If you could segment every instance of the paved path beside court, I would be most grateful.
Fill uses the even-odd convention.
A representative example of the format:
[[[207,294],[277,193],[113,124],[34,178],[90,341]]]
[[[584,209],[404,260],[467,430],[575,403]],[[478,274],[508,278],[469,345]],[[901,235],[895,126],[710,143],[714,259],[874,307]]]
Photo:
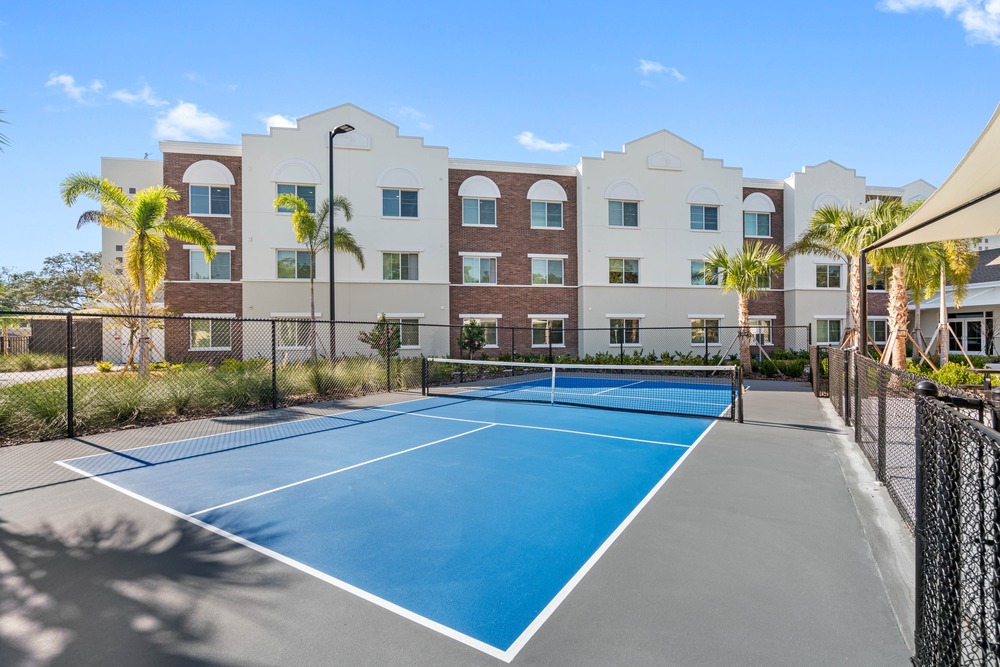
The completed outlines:
[[[909,656],[863,528],[837,451],[844,441],[803,384],[755,383],[746,398],[747,424],[718,423],[513,660],[513,665],[907,665]],[[123,447],[123,433],[0,449],[0,662],[6,665],[496,665],[504,663],[274,560],[90,480],[79,480],[53,461]],[[219,420],[132,431],[131,445],[190,437],[195,431],[230,427]],[[395,394],[389,400],[408,400],[414,396]]]

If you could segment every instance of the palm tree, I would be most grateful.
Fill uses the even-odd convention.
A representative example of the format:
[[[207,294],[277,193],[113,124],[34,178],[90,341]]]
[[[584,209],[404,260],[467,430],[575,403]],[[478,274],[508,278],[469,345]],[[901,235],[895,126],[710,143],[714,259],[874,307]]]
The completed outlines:
[[[704,262],[704,274],[718,274],[719,284],[724,294],[732,291],[736,292],[738,299],[738,325],[740,329],[740,357],[744,372],[748,374],[751,370],[749,321],[749,300],[757,298],[772,272],[781,270],[785,261],[783,256],[776,246],[755,241],[744,246],[738,252],[731,254],[722,245],[713,247],[706,256]]]
[[[316,255],[319,250],[330,251],[330,227],[331,209],[329,199],[323,200],[316,214],[312,213],[307,202],[299,196],[286,193],[278,196],[273,203],[274,209],[290,209],[292,213],[291,223],[297,241],[306,245],[310,258],[310,318],[312,322],[312,329],[310,333],[312,361],[317,361],[317,337],[315,325],[315,295]],[[363,269],[365,265],[363,252],[350,231],[342,227],[335,227],[333,234],[333,251],[351,254]],[[348,222],[353,218],[352,204],[345,196],[339,195],[334,198],[333,210],[340,210]],[[331,275],[331,289],[334,288]]]
[[[168,186],[159,185],[140,190],[131,198],[118,186],[108,179],[76,172],[61,183],[61,197],[67,206],[73,206],[80,196],[88,197],[101,204],[101,210],[83,212],[77,223],[78,229],[87,224],[94,223],[129,236],[124,244],[123,263],[125,273],[139,291],[139,315],[146,316],[148,312],[147,302],[159,288],[166,274],[167,237],[200,246],[209,262],[214,257],[216,240],[211,231],[200,222],[188,216],[167,216],[168,202],[180,200],[179,192]],[[140,340],[139,371],[141,376],[147,376],[149,367],[148,322],[143,316],[140,320]]]

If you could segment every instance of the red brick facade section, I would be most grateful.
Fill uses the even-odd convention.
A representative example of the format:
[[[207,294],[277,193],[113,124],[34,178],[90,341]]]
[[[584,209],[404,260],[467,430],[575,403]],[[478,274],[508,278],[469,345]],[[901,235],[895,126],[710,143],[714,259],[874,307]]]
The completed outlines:
[[[188,313],[232,313],[238,317],[242,316],[242,166],[241,156],[165,153],[163,164],[163,183],[178,191],[181,200],[168,204],[168,215],[190,215],[189,184],[183,182],[183,174],[193,164],[202,160],[211,160],[223,164],[233,175],[235,182],[230,191],[230,215],[223,217],[192,216],[211,230],[219,246],[235,246],[235,250],[230,251],[231,283],[190,283],[189,251],[184,249],[182,241],[170,240],[167,255],[167,274],[163,292],[167,312],[177,315]],[[240,325],[233,323],[231,351],[190,351],[189,322],[167,319],[165,331],[167,360],[214,361],[224,357],[242,358],[242,341]]]
[[[498,349],[483,350],[489,355],[547,353],[546,348],[531,348],[530,314],[568,314],[564,324],[564,347],[553,347],[553,354],[578,355],[578,343],[575,331],[578,325],[577,262],[577,180],[575,176],[557,176],[536,174],[453,169],[449,171],[449,234],[450,322],[455,325],[463,324],[459,315],[464,313],[499,314]],[[457,194],[464,180],[477,175],[487,177],[498,186],[501,196],[496,202],[496,227],[463,226],[462,198]],[[546,179],[557,183],[566,191],[567,201],[563,202],[563,229],[532,229],[530,203],[526,195],[533,184]],[[463,285],[463,262],[459,252],[481,252],[498,253],[496,286]],[[530,254],[566,255],[563,264],[564,286],[532,286]],[[458,347],[452,342],[452,354],[458,357]]]
[[[761,292],[758,298],[750,301],[750,315],[774,315],[772,337],[774,348],[784,348],[786,344],[785,336],[784,271],[779,271],[772,275],[771,290]],[[770,214],[770,238],[745,237],[745,243],[757,241],[774,246],[780,251],[784,253],[784,191],[780,189],[743,187],[743,200],[753,193],[760,193],[768,197],[774,205],[775,211]],[[797,332],[789,334],[795,338],[787,341],[788,345],[795,349],[805,349],[807,341],[804,330],[801,334]]]

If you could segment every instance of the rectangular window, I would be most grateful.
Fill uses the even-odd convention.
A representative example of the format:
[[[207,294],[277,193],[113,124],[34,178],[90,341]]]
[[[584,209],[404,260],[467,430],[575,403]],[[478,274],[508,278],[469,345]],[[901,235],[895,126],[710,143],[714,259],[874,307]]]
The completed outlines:
[[[311,259],[309,251],[283,250],[278,250],[276,254],[277,258],[277,279],[307,279],[314,277]]]
[[[609,202],[609,226],[630,227],[638,227],[638,202],[615,201],[613,200]]]
[[[204,252],[191,250],[190,255],[190,281],[197,281],[221,280],[226,281],[231,280],[231,257],[229,252],[217,252],[215,256],[211,262],[206,262]]]
[[[296,195],[304,200],[307,204],[310,212],[316,213],[316,188],[313,184],[308,186],[304,185],[286,184],[278,183],[277,186],[277,195],[286,194]],[[277,211],[281,213],[292,213],[292,208],[278,208]]]
[[[531,319],[532,335],[532,346],[547,346],[550,344],[554,346],[564,346],[563,325],[563,319]]]
[[[385,252],[383,255],[383,280],[405,280],[414,281],[418,280],[418,253],[405,253]]]
[[[469,325],[474,321],[483,326],[485,335],[485,347],[492,348],[498,347],[498,340],[497,331],[498,323],[496,319],[463,319],[463,326]]]
[[[539,285],[563,285],[563,260],[559,259],[531,258],[532,278],[532,284]]]
[[[886,291],[886,286],[888,273],[887,271],[875,272],[871,266],[867,266],[867,289],[870,291]]]
[[[224,320],[191,320],[190,325],[190,349],[195,350],[229,350],[231,346],[231,322]]]
[[[304,348],[309,346],[312,323],[304,320],[302,321],[280,321],[276,322],[276,345],[278,349],[283,349]]]
[[[718,219],[719,208],[715,206],[692,205],[690,208],[690,229],[695,230],[718,231]]]
[[[563,207],[562,202],[547,202],[533,201],[531,204],[531,228],[562,228],[563,224]]]
[[[470,226],[480,225],[481,226],[496,226],[496,201],[491,199],[463,198],[463,225]]]
[[[818,264],[816,267],[816,288],[841,288],[841,265],[837,264]]]
[[[400,344],[401,348],[420,348],[419,333],[419,320],[406,318],[386,318],[386,321],[397,326],[399,330]]]
[[[418,192],[413,190],[383,189],[383,217],[409,217],[414,218],[418,217]]]
[[[705,271],[705,262],[698,260],[691,260],[691,285],[700,285],[719,286],[719,276],[717,271]]]
[[[747,237],[770,237],[770,213],[758,213],[744,212],[744,235]]]
[[[497,259],[490,257],[463,257],[463,284],[497,284]]]
[[[887,320],[868,320],[867,325],[868,334],[869,338],[872,342],[883,346],[888,340],[888,325]]]
[[[772,325],[773,321],[770,319],[751,319],[749,323],[750,332],[753,337],[757,345],[772,345]]]
[[[817,337],[817,344],[837,344],[841,341],[842,333],[841,328],[842,324],[842,320],[836,319],[820,319],[816,321]]]
[[[190,215],[230,215],[230,188],[226,186],[214,186],[193,185],[189,186]]]
[[[611,258],[609,261],[609,284],[638,284],[639,266],[639,259],[617,258]]]
[[[757,284],[758,289],[765,290],[771,289],[771,284],[772,278],[770,270],[766,275],[760,276],[758,277]]]
[[[640,343],[639,338],[639,318],[610,318],[610,345],[637,345]]]
[[[719,333],[720,319],[691,319],[691,340],[692,344],[719,344]]]

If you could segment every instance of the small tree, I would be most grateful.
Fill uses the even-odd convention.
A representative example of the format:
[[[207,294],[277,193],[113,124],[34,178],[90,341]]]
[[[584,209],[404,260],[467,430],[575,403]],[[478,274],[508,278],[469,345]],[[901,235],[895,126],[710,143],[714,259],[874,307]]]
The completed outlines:
[[[140,314],[140,298],[139,291],[131,280],[122,274],[106,274],[101,277],[102,290],[99,297],[99,312],[110,316],[109,328],[121,327],[128,332],[128,349],[130,353],[135,347],[140,331],[140,318],[136,317]],[[169,314],[162,305],[147,305],[147,315],[153,316]],[[163,329],[163,320],[147,320],[149,328]]]
[[[477,321],[471,320],[461,328],[457,341],[460,351],[468,350],[470,360],[472,355],[485,347],[486,341],[486,336],[485,327]]]
[[[3,343],[0,352],[3,356],[7,356],[9,353],[9,336],[8,332],[10,328],[19,326],[21,322],[21,317],[10,315],[0,315],[0,337]]]
[[[399,325],[390,322],[381,316],[370,331],[359,333],[358,339],[380,354],[385,361],[398,357],[401,342],[400,329]]]

